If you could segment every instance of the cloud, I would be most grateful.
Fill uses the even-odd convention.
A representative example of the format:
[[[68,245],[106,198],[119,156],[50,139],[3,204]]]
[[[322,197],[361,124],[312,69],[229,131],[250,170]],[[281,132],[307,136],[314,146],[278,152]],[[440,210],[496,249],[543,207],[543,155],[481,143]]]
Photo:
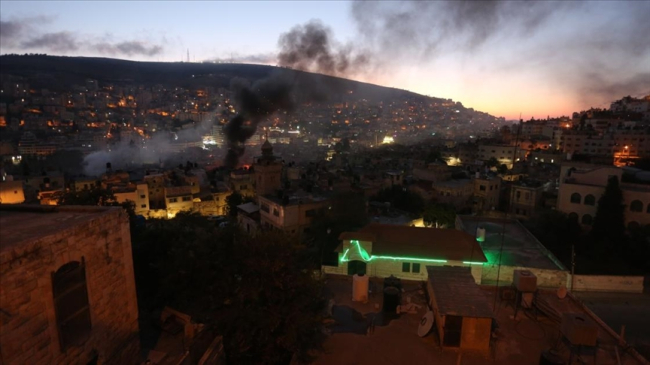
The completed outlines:
[[[122,40],[103,37],[99,39],[90,37],[86,35],[67,31],[51,32],[44,32],[38,28],[50,21],[51,17],[38,16],[0,21],[0,40],[4,49],[8,49],[19,52],[29,50],[67,54],[75,52],[96,52],[103,55],[120,56],[154,56],[163,53],[163,46],[159,44],[151,44],[138,40]]]

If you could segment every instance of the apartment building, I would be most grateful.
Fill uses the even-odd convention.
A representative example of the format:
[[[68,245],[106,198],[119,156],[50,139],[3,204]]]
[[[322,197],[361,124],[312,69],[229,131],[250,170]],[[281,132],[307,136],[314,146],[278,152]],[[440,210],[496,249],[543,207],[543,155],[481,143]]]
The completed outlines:
[[[609,178],[614,177],[621,181],[623,173],[623,169],[613,166],[606,166],[578,163],[566,163],[561,166],[560,183],[557,202],[557,210],[564,212],[575,218],[583,225],[591,225],[596,214],[598,201],[604,192]],[[650,225],[650,185],[626,183],[620,183],[625,206],[625,223],[629,227]]]

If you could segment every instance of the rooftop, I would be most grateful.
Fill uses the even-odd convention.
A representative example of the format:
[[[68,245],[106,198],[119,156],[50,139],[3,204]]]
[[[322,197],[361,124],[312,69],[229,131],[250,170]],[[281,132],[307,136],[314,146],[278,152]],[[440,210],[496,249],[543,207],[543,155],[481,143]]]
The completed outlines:
[[[478,226],[486,230],[485,240],[480,245],[490,264],[495,264],[499,262],[499,252],[502,251],[501,265],[554,270],[567,270],[524,226],[514,219],[491,218],[472,216],[458,216],[462,225],[461,230],[475,237]]]
[[[315,364],[371,364],[375,365],[392,364],[454,364],[475,365],[496,364],[505,365],[538,364],[541,353],[553,348],[564,363],[568,363],[569,351],[566,345],[558,342],[560,324],[554,319],[541,313],[536,315],[531,311],[520,310],[515,318],[513,302],[499,299],[494,302],[495,287],[479,286],[475,295],[479,296],[476,300],[485,300],[497,326],[494,335],[490,357],[469,351],[461,352],[454,348],[440,348],[436,326],[424,337],[419,337],[417,333],[420,320],[427,310],[427,299],[421,282],[403,281],[402,304],[413,303],[420,306],[416,312],[390,316],[381,313],[382,301],[382,279],[371,278],[368,303],[355,302],[351,300],[352,276],[328,276],[325,285],[332,299],[332,314],[323,353],[316,359]],[[619,340],[613,331],[570,295],[560,300],[554,290],[539,290],[538,297],[552,312],[559,313],[569,312],[582,313],[594,319],[598,326],[598,346],[596,360],[598,364],[617,364],[616,346]],[[617,349],[621,365],[644,364],[642,358],[624,345]],[[574,363],[594,364],[594,356],[582,354],[577,362],[574,355]],[[368,336],[367,329],[370,322],[375,324],[374,331]]]
[[[17,246],[24,242],[36,240],[93,220],[121,209],[121,207],[65,206],[23,205],[0,205],[0,251],[4,251]]]
[[[372,255],[431,258],[447,260],[481,262],[488,262],[473,235],[454,229],[445,229],[427,228],[371,223],[356,232],[343,232],[338,239],[345,240],[363,240],[372,242]]]
[[[477,285],[469,267],[459,267],[443,266],[439,267],[431,266],[427,266],[428,278],[434,292],[436,304],[440,314],[445,315],[454,315],[468,317],[473,317],[492,318],[493,316],[491,309],[479,286]]]

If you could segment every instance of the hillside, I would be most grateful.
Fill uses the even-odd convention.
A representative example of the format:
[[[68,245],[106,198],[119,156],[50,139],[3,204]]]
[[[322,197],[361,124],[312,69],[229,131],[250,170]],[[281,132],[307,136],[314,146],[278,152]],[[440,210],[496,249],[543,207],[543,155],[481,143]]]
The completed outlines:
[[[18,55],[2,55],[0,59],[0,76],[12,75],[28,78],[33,88],[45,88],[55,91],[68,91],[73,84],[83,84],[87,77],[108,83],[145,85],[164,84],[187,88],[205,86],[229,88],[232,79],[236,77],[252,81],[264,78],[274,73],[280,73],[296,80],[296,84],[311,87],[315,84],[325,85],[327,93],[342,94],[354,93],[355,98],[362,98],[374,100],[407,99],[416,100],[441,100],[402,90],[328,76],[271,66],[244,64],[185,63],[139,62],[106,58],[66,57],[39,55],[22,56]]]

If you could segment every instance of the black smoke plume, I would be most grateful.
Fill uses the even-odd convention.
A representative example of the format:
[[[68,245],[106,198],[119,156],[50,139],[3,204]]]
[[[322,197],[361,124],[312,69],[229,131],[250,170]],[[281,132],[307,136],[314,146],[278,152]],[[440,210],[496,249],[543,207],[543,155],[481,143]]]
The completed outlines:
[[[358,68],[367,62],[365,54],[353,51],[352,47],[340,46],[331,40],[331,30],[315,20],[303,25],[298,25],[280,37],[278,59],[280,66],[318,73],[288,72],[278,71],[269,77],[255,82],[251,85],[242,79],[235,79],[231,86],[235,94],[235,102],[239,113],[224,126],[224,133],[228,143],[228,149],[224,163],[228,168],[235,168],[245,151],[245,142],[254,135],[259,124],[278,110],[292,111],[296,102],[320,102],[328,99],[329,95],[342,91],[338,80],[321,75],[345,76],[351,73],[357,72]]]
[[[279,48],[278,61],[281,66],[290,68],[336,76],[346,76],[350,74],[359,72],[360,68],[368,63],[368,57],[362,47],[349,45],[342,46],[333,40],[331,29],[325,26],[320,21],[313,20],[305,24],[296,26],[279,38]]]
[[[235,100],[238,114],[229,121],[223,128],[228,145],[228,149],[224,163],[228,168],[235,168],[245,150],[244,143],[254,135],[259,124],[278,110],[292,111],[294,104],[291,93],[294,81],[284,73],[276,73],[268,78],[257,81],[251,85],[246,81],[239,79],[233,79],[232,86],[235,92]]]

